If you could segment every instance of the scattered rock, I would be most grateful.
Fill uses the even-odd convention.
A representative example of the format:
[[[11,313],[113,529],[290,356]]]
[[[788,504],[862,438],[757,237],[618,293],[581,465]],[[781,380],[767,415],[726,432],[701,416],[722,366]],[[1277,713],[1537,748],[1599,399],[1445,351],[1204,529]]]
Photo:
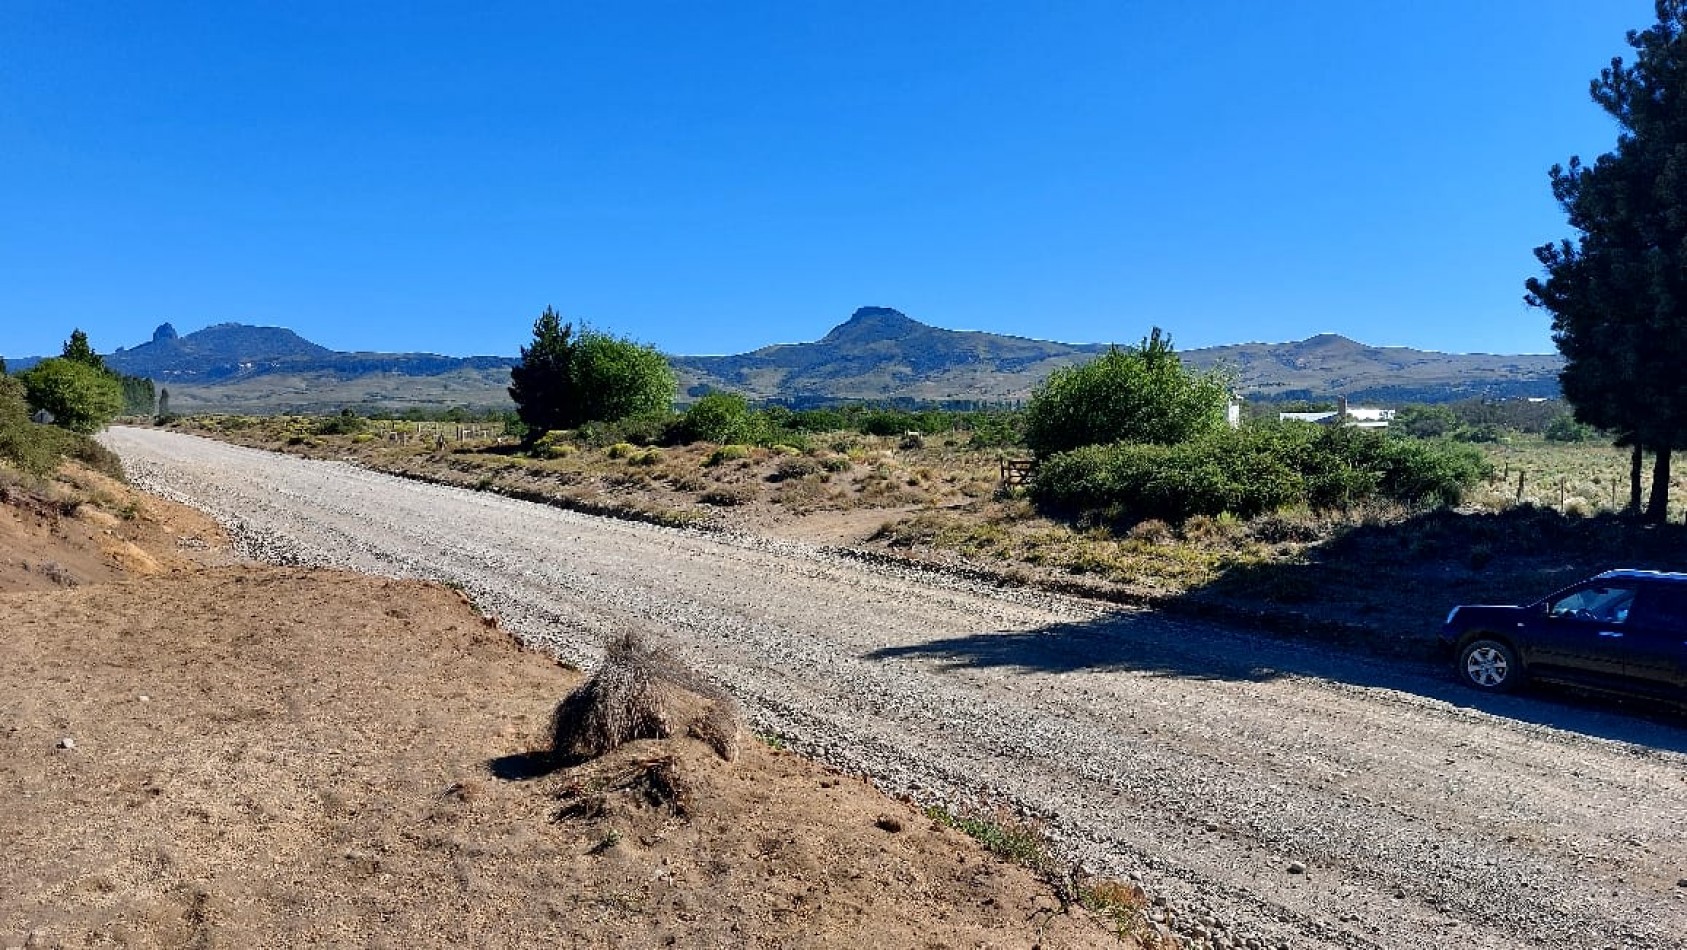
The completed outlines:
[[[65,750],[75,750],[76,746],[74,738],[66,736],[60,739],[57,748]]]
[[[1307,871],[1305,863],[1298,861],[1290,861],[1286,869],[1289,874],[1303,874]]]
[[[875,822],[875,826],[889,833],[898,833],[902,831],[904,826],[901,820],[894,816],[890,815],[880,815]]]

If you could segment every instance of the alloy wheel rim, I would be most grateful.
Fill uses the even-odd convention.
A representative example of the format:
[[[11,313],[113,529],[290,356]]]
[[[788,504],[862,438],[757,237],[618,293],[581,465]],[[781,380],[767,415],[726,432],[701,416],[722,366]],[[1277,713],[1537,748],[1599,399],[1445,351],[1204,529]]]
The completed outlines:
[[[1485,686],[1497,686],[1505,681],[1509,668],[1506,657],[1499,651],[1489,646],[1472,651],[1467,659],[1466,668],[1467,676],[1475,683]]]

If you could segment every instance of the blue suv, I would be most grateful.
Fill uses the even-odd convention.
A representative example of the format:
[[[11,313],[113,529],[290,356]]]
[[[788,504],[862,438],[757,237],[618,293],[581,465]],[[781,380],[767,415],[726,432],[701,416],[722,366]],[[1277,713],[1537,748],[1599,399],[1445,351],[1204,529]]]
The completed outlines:
[[[1531,677],[1687,703],[1687,574],[1613,569],[1524,606],[1458,606],[1449,613],[1440,633],[1440,645],[1456,657],[1457,676],[1468,685],[1487,692],[1511,691]]]

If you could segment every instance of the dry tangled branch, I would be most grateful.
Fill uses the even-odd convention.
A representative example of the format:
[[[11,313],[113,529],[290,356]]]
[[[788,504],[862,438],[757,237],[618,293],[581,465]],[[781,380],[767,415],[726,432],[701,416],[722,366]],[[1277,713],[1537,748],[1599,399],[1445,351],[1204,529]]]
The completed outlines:
[[[627,631],[609,643],[603,665],[594,676],[560,702],[553,716],[553,753],[560,757],[577,760],[592,759],[632,740],[669,738],[681,729],[703,741],[729,761],[736,756],[739,727],[738,711],[733,699],[648,640],[641,632]]]

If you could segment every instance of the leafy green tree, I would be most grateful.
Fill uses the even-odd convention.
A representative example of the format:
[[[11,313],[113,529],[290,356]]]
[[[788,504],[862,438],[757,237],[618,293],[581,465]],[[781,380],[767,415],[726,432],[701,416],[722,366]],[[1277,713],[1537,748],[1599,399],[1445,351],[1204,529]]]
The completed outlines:
[[[0,356],[0,376],[4,376],[8,374],[6,364],[4,358]]]
[[[158,417],[162,418],[169,417],[171,414],[169,393],[167,388],[161,388],[159,392],[157,411]]]
[[[1120,442],[1170,445],[1188,441],[1224,426],[1229,393],[1228,380],[1216,373],[1199,374],[1188,371],[1174,352],[1171,339],[1156,327],[1150,336],[1133,348],[1114,347],[1091,363],[1056,370],[1034,393],[1025,411],[1025,442],[1039,458],[1082,446]]]
[[[1433,405],[1409,405],[1398,410],[1390,426],[1391,430],[1419,438],[1435,438],[1447,436],[1457,431],[1462,426],[1459,417],[1453,410],[1445,406]]]
[[[23,383],[30,404],[53,414],[56,425],[81,433],[91,433],[103,427],[123,410],[122,387],[112,375],[82,362],[66,358],[51,358],[43,361],[16,377]]]
[[[571,363],[571,378],[583,421],[615,421],[634,417],[670,413],[677,389],[676,378],[667,357],[653,347],[587,329],[580,334]]]
[[[664,413],[670,410],[677,385],[666,357],[653,348],[589,329],[576,333],[571,323],[563,323],[558,313],[549,305],[534,324],[532,344],[521,348],[522,362],[511,370],[510,395],[526,428],[525,440],[530,446],[550,431],[574,428],[591,421],[613,421],[640,415]]]
[[[1683,267],[1683,248],[1687,248],[1687,92],[1687,0],[1655,0],[1657,23],[1643,31],[1630,31],[1627,41],[1637,54],[1631,64],[1618,58],[1591,83],[1592,99],[1615,120],[1620,130],[1616,149],[1587,166],[1575,159],[1550,171],[1554,196],[1564,209],[1577,237],[1535,250],[1547,275],[1527,281],[1528,302],[1552,312],[1555,340],[1566,361],[1560,380],[1578,421],[1610,431],[1634,452],[1633,495],[1638,496],[1638,466],[1643,448],[1655,452],[1652,490],[1645,514],[1648,521],[1666,521],[1672,450],[1687,447],[1687,380],[1677,370],[1687,358],[1687,267]]]

